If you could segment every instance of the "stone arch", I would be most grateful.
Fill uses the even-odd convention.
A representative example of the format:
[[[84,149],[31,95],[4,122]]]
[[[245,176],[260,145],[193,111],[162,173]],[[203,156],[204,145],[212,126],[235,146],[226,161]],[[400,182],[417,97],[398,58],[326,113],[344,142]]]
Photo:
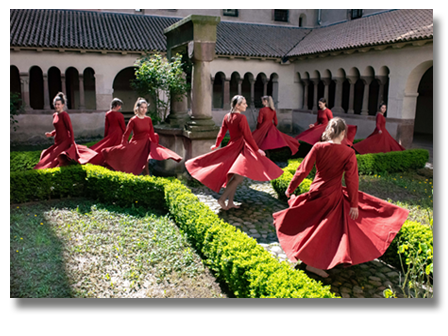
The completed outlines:
[[[306,21],[307,17],[306,19],[306,14],[303,13],[299,16],[298,27],[306,27],[307,22]]]
[[[29,84],[30,106],[33,109],[44,109],[44,87],[43,74],[42,69],[38,66],[32,66],[29,71]]]
[[[422,76],[418,88],[418,95],[416,105],[416,109],[415,116],[413,137],[417,140],[423,140],[432,142],[433,132],[433,67],[431,66]]]
[[[225,74],[221,71],[216,73],[213,82],[213,87],[212,92],[213,96],[212,103],[213,108],[223,109],[224,105],[224,86]]]
[[[239,73],[235,71],[231,74],[230,85],[230,90],[229,88],[230,94],[229,93],[231,99],[236,95],[241,94],[240,90],[241,90],[240,86],[242,81],[241,77]]]
[[[18,94],[20,99],[21,96],[21,89],[20,74],[19,70],[16,66],[12,65],[10,67],[10,92],[13,93],[13,92]]]
[[[266,93],[267,96],[267,86],[268,80],[267,76],[263,73],[259,73],[256,78],[254,86],[254,104],[255,108],[259,108],[263,107],[261,99]],[[266,83],[266,88],[265,86]]]
[[[63,91],[62,86],[62,80],[60,68],[53,66],[48,69],[47,75],[48,79],[50,106],[53,110],[54,109],[53,100],[57,93]]]
[[[248,72],[244,74],[244,75],[242,83],[242,96],[244,96],[249,107],[250,106],[251,106],[253,101],[252,92],[252,85],[251,83],[255,81],[253,74],[249,72]]]
[[[277,73],[272,73],[269,78],[269,81],[267,87],[267,95],[271,96],[274,102],[275,107],[277,110],[278,106],[278,87],[279,77]]]
[[[83,74],[84,88],[84,92],[85,108],[91,110],[95,110],[96,108],[96,90],[95,71],[90,67],[85,68]]]
[[[67,99],[67,109],[79,109],[80,105],[79,86],[79,74],[78,70],[74,67],[70,67],[65,70],[66,92],[65,92]]]
[[[135,79],[135,75],[136,67],[128,67],[119,71],[115,77],[112,85],[113,89],[113,98],[118,98],[122,100],[123,104],[121,112],[128,118],[133,116],[134,112],[133,111],[134,105],[136,101],[139,96],[137,92],[131,87],[131,81]],[[144,98],[150,98],[149,96]]]

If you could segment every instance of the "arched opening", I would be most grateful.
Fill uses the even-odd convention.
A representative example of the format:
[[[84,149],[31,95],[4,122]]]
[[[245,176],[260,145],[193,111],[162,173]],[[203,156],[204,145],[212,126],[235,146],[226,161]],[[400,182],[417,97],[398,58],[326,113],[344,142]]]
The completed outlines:
[[[10,92],[13,93],[17,93],[19,97],[20,99],[21,97],[21,90],[20,75],[19,71],[17,67],[13,65],[11,65],[10,68]]]
[[[248,106],[250,106],[252,100],[251,97],[251,86],[250,81],[252,80],[253,76],[251,73],[246,73],[244,76],[242,84],[242,96],[244,96],[246,100]]]
[[[433,66],[431,66],[424,74],[421,79],[418,88],[418,95],[417,99],[414,126],[414,142],[420,142],[431,143],[432,148],[433,136]]]
[[[324,82],[321,79],[318,84],[317,97],[316,96],[317,101],[321,98],[324,98],[325,86]],[[315,103],[317,104],[317,102]]]
[[[299,18],[298,27],[304,27],[306,24],[306,16],[305,14],[301,14]]]
[[[213,84],[213,101],[212,105],[214,109],[215,108],[222,109],[224,104],[223,96],[224,84],[224,80],[225,76],[222,72],[218,72],[215,76]]]
[[[233,72],[231,76],[230,83],[229,93],[231,99],[236,95],[238,94],[238,84],[240,77],[240,76],[237,72]]]
[[[363,100],[364,90],[364,85],[363,81],[359,78],[356,82],[355,84],[354,93],[354,113],[356,114],[360,114],[361,112]]]
[[[65,72],[66,84],[66,88],[67,92],[65,93],[67,98],[67,109],[79,109],[80,102],[79,91],[79,74],[78,70],[73,67],[69,67]]]
[[[135,79],[135,74],[136,68],[132,67],[127,68],[123,69],[115,76],[113,83],[113,98],[118,98],[122,100],[123,104],[121,112],[126,116],[124,117],[130,118],[134,114],[133,110],[135,102],[139,96],[137,92],[131,88],[131,81]],[[155,106],[152,103],[149,108],[151,109],[151,106]]]
[[[49,93],[50,105],[52,109],[54,109],[53,100],[57,93],[62,91],[61,72],[57,67],[51,67],[48,71],[48,77]]]
[[[84,90],[85,108],[89,110],[95,110],[96,108],[96,97],[95,78],[95,74],[93,69],[89,67],[85,69],[83,73],[84,83]]]
[[[311,110],[313,108],[314,104],[314,85],[313,81],[310,80],[309,82],[308,89],[308,99],[307,103],[308,107],[308,110]]]
[[[37,66],[33,66],[30,70],[29,95],[30,93],[30,107],[34,109],[44,109],[44,93],[43,74],[41,68]]]
[[[342,85],[342,95],[341,106],[343,109],[345,113],[347,113],[349,108],[349,103],[350,87],[350,83],[348,79],[345,79]]]
[[[276,73],[272,73],[270,76],[268,84],[266,90],[267,95],[271,96],[274,102],[275,107],[277,110],[278,106],[278,86],[279,77]]]
[[[334,80],[331,80],[329,86],[329,93],[328,106],[331,110],[335,105],[335,100],[336,84]]]
[[[371,115],[376,115],[379,105],[378,99],[379,89],[379,83],[377,79],[373,79],[370,84],[369,87],[369,93],[368,110],[368,114]]]
[[[263,75],[265,77],[263,74],[258,74],[254,85],[254,104],[255,108],[259,108],[263,107],[261,98],[262,98],[264,91]]]

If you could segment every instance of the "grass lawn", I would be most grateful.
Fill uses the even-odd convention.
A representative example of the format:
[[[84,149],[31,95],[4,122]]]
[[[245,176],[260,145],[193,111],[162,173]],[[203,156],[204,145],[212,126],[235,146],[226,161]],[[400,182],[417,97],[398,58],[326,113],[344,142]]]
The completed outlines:
[[[179,230],[167,215],[140,207],[128,209],[98,204],[88,200],[77,199],[64,201],[10,206],[10,297],[155,297],[159,298],[180,297],[226,297],[214,278],[188,242],[185,234]]]

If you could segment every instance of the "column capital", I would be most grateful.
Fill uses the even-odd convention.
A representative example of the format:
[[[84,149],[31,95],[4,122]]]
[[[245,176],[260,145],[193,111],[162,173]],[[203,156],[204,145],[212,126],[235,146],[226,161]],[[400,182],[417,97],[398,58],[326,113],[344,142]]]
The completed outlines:
[[[336,84],[341,83],[343,83],[344,82],[346,78],[344,77],[332,77],[332,80],[335,81]]]
[[[365,83],[363,84],[368,85],[372,82],[373,78],[374,77],[368,76],[361,76],[360,79]]]
[[[317,84],[321,81],[320,80],[319,78],[311,78],[310,81],[311,79],[311,83],[312,81],[314,85],[319,85]]]
[[[385,85],[387,83],[388,77],[389,76],[374,76],[376,77],[374,78],[378,80],[380,85]]]
[[[355,84],[356,82],[359,78],[360,77],[354,76],[348,76],[346,77],[350,84]]]
[[[302,81],[307,87],[309,85],[310,81],[309,79],[305,78],[306,79],[301,79],[301,83]]]
[[[330,85],[332,79],[330,78],[321,78],[321,79],[324,84],[324,85],[328,86],[326,85]]]

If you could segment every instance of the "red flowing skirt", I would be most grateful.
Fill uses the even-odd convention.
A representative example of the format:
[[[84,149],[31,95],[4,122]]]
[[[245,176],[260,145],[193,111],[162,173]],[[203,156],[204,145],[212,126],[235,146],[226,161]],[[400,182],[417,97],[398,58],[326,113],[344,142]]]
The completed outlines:
[[[79,145],[75,144],[70,146],[70,148],[63,152],[57,157],[60,163],[60,167],[68,164],[71,162],[76,162],[80,164],[86,164],[91,160],[99,154],[97,152],[83,145]]]
[[[345,264],[354,265],[373,260],[383,255],[407,218],[409,211],[363,192],[359,192],[359,216],[355,221],[349,217],[350,205],[346,188],[342,188],[333,192],[323,191],[314,191],[302,194],[298,196],[293,195],[289,201],[289,208],[273,214],[274,223],[279,241],[288,258],[293,261],[300,260],[306,264],[321,269],[330,269],[339,264]]]
[[[252,135],[259,148],[263,150],[276,149],[278,148],[289,147],[293,155],[298,152],[299,145],[298,141],[292,137],[279,131],[274,124],[270,123],[265,126],[261,126],[260,128],[255,130]]]
[[[380,152],[384,153],[394,151],[402,151],[406,149],[398,143],[389,133],[386,129],[380,133],[382,134],[378,133],[371,135],[362,141],[361,141],[352,146],[357,152],[361,154],[376,153],[380,153]]]
[[[101,151],[105,148],[116,146],[120,144],[122,139],[122,133],[118,132],[113,132],[94,145],[89,148],[99,153],[98,154],[98,155],[92,158],[88,163],[94,164],[97,165],[105,165],[105,161]]]
[[[315,126],[304,131],[295,137],[295,139],[305,142],[311,145],[313,145],[321,140],[322,133],[325,131],[327,124],[322,124]],[[341,143],[349,146],[353,146],[353,141],[355,137],[357,130],[357,126],[353,125],[347,125],[347,134],[346,138]]]
[[[127,144],[122,144],[108,148],[104,148],[101,152],[104,158],[105,164],[117,171],[139,175],[143,170],[150,158],[157,160],[164,160],[171,159],[179,163],[182,159],[178,154],[156,143],[150,141],[148,137],[143,139],[133,139]]]
[[[262,181],[269,181],[277,178],[283,174],[283,170],[281,169],[271,161],[253,150],[246,142],[243,137],[235,141],[231,141],[224,147],[198,157],[189,160],[184,164],[190,175],[215,192],[219,192],[221,188],[226,186],[234,174],[244,176],[253,180]]]

